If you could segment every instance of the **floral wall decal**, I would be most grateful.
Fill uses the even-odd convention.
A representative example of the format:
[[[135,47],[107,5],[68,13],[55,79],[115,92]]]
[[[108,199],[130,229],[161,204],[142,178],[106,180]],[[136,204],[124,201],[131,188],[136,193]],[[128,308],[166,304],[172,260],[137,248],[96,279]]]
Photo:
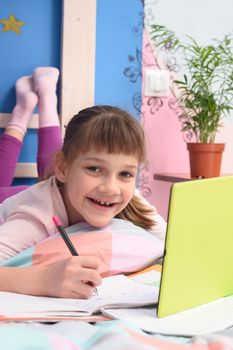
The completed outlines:
[[[141,79],[142,74],[141,71],[141,64],[142,58],[141,60],[142,54],[141,52],[137,47],[136,50],[135,56],[131,54],[128,56],[128,60],[130,65],[125,68],[123,74],[133,83],[135,83],[139,77]]]
[[[128,55],[128,62],[127,66],[123,69],[123,75],[128,79],[130,83],[135,84],[139,81],[142,81],[142,75],[143,55],[142,51],[136,45],[134,54],[130,53]],[[140,191],[145,198],[151,197],[151,190],[149,185],[148,168],[148,163],[145,163],[140,169],[138,180],[138,184]],[[132,102],[133,108],[138,119],[141,121],[142,125],[144,124],[144,115],[142,111],[142,90],[135,92],[132,96]],[[138,15],[139,19],[137,25],[133,26],[132,31],[132,36],[141,36],[142,38],[144,27],[144,13],[140,11]],[[144,5],[143,1],[141,5]]]

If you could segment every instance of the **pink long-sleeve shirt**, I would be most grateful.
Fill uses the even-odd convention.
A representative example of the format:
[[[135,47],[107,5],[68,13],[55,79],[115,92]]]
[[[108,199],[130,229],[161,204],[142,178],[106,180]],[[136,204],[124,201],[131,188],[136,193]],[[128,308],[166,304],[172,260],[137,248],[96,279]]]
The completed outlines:
[[[0,206],[0,261],[3,261],[32,246],[56,232],[56,228],[52,220],[52,216],[55,215],[60,219],[64,227],[69,226],[68,216],[62,197],[56,183],[55,177],[52,177],[47,180],[38,183],[4,201]],[[159,238],[164,240],[166,228],[165,222],[157,213],[154,207],[152,207],[138,192],[137,194],[144,203],[154,210],[154,218],[157,223],[155,227],[150,232]]]

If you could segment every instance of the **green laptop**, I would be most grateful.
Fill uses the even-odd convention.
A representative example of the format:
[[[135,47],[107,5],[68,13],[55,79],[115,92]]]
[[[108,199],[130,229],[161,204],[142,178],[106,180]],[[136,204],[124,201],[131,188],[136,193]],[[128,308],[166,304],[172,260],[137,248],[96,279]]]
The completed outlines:
[[[163,317],[233,294],[233,176],[225,176],[216,178],[189,181],[174,184],[171,189],[168,220],[163,267],[160,288],[158,307],[157,313],[158,317]]]

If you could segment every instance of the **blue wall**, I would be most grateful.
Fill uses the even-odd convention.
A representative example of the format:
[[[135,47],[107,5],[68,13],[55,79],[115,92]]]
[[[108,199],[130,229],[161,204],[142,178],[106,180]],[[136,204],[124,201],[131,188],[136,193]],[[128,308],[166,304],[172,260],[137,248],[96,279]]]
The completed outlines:
[[[141,105],[141,62],[143,7],[141,0],[97,0],[96,49],[95,103],[115,105],[126,109],[132,113],[135,117],[139,118]],[[0,2],[0,19],[7,19],[12,12],[17,19],[26,23],[21,27],[22,33],[18,34],[11,32],[2,33],[3,24],[0,24],[0,112],[10,113],[14,107],[15,101],[14,83],[20,76],[31,74],[36,66],[60,66],[60,44],[61,12],[61,0],[6,0]],[[30,129],[25,138],[22,152],[19,161],[26,162],[36,162],[37,141],[36,132]],[[26,180],[16,180],[17,183],[30,183]]]
[[[0,19],[8,19],[11,13],[19,20],[25,22],[21,29],[21,33],[17,35],[14,31],[2,32],[4,25],[0,23],[0,101],[0,112],[11,113],[15,102],[14,85],[16,80],[21,76],[31,74],[36,66],[60,66],[60,39],[61,17],[61,0],[6,0],[0,2]]]
[[[60,67],[60,49],[61,27],[61,0],[6,0],[0,2],[0,20],[9,18],[12,13],[18,21],[23,21],[24,25],[20,27],[22,33],[18,34],[12,31],[3,32],[4,25],[0,23],[0,113],[10,113],[15,105],[15,92],[14,85],[16,80],[23,75],[30,75],[36,66],[51,66]],[[28,162],[36,162],[37,142],[36,131],[29,130],[25,138],[23,149],[21,153],[19,161]],[[17,180],[16,183],[28,183],[30,180]]]
[[[141,104],[141,64],[143,9],[142,1],[138,0],[97,0],[97,16],[96,39],[96,69],[95,100],[96,104],[105,104],[116,105],[126,109],[131,112],[134,116],[139,117]]]

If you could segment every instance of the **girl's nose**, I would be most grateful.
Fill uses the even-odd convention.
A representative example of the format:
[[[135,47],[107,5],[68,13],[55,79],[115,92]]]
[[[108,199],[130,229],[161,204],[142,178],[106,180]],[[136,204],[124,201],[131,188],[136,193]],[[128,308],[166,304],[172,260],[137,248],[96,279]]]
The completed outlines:
[[[99,190],[100,192],[104,192],[110,194],[120,194],[121,192],[121,190],[118,181],[115,179],[104,179],[102,183],[99,186]]]

